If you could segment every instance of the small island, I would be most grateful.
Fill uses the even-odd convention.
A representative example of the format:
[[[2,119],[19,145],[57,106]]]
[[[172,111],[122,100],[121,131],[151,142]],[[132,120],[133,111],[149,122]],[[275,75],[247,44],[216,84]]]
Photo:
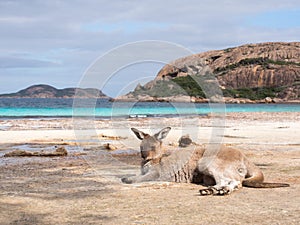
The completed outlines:
[[[0,98],[54,98],[75,98],[73,97],[82,98],[110,98],[101,92],[103,91],[93,88],[70,88],[58,89],[52,86],[43,84],[38,84],[40,85],[34,85],[27,88],[19,91],[15,93],[3,94],[0,95]]]

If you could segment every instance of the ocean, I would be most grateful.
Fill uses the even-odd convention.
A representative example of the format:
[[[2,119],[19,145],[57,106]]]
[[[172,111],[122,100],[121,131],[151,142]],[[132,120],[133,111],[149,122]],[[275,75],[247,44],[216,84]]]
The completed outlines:
[[[203,115],[217,111],[236,112],[300,112],[300,104],[229,104],[223,105],[217,104],[183,103],[151,102],[111,102],[107,99],[99,99],[96,101],[93,99],[80,99],[73,102],[73,99],[26,99],[2,98],[0,101],[0,118],[15,118],[26,117],[33,118],[38,117],[70,117],[76,116],[85,117],[98,117],[102,118],[123,117],[162,117],[171,116],[194,115]]]

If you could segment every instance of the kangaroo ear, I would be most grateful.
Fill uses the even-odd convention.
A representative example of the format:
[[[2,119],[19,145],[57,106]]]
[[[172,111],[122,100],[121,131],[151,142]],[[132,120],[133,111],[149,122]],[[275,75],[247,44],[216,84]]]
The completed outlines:
[[[149,135],[135,128],[131,128],[131,129],[134,133],[138,139],[142,140],[146,137],[144,136],[148,136]]]
[[[161,130],[161,131],[154,135],[154,136],[157,140],[161,140],[160,141],[166,137],[171,129],[171,127],[167,127]]]

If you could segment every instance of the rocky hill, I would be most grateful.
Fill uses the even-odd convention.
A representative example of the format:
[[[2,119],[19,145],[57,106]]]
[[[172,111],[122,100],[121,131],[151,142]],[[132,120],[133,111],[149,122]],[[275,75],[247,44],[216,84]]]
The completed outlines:
[[[96,98],[94,97],[103,98],[108,98],[107,96],[103,94],[100,90],[91,88],[81,89],[83,88],[73,88],[57,89],[51,86],[47,85],[41,85],[34,85],[27,88],[19,91],[15,93],[5,94],[0,95],[0,98],[73,98],[75,95],[81,98]]]
[[[199,85],[199,79],[203,83],[211,82],[211,79],[205,79],[205,76],[212,76],[216,78],[217,84],[227,102],[237,102],[241,101],[246,102],[291,102],[300,100],[300,42],[293,42],[287,43],[276,42],[272,43],[249,44],[238,47],[206,52],[179,59],[163,67],[157,75],[156,79],[143,86],[139,85],[133,92],[119,98],[121,100],[131,99],[146,100],[178,100],[207,101],[207,91],[203,90]]]

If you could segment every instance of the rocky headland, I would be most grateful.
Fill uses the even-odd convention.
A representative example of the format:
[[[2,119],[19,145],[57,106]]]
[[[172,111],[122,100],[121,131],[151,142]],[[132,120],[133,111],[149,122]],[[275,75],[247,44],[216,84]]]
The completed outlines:
[[[300,102],[300,42],[292,42],[288,43],[278,42],[271,43],[249,44],[237,47],[205,52],[178,59],[163,67],[159,72],[154,80],[144,85],[138,85],[135,90],[123,96],[116,98],[117,101],[155,101],[204,102],[213,101],[219,97],[218,95],[224,96],[225,102],[232,103],[275,103]],[[211,91],[213,88],[215,92]]]

